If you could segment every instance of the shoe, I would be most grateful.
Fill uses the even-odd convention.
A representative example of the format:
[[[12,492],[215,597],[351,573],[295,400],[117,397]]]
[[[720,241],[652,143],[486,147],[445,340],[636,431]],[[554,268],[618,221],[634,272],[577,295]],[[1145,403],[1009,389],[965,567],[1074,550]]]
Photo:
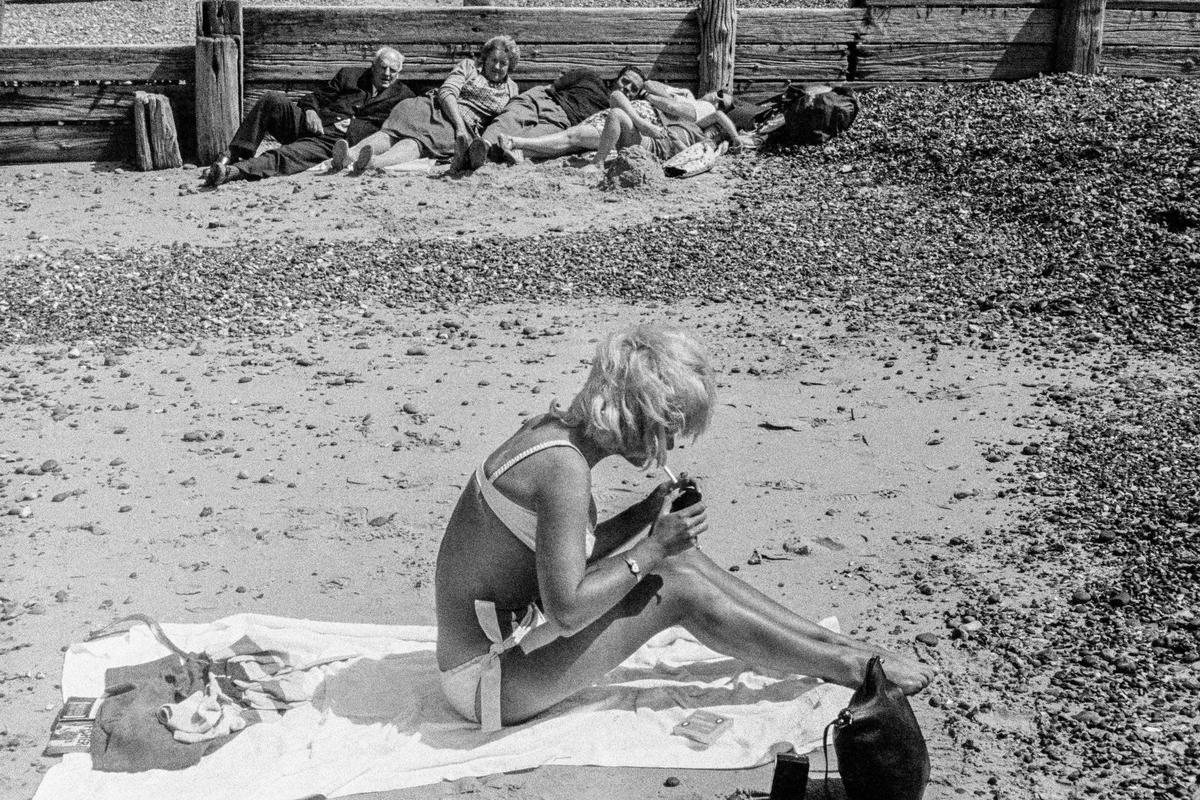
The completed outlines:
[[[371,145],[363,145],[353,163],[351,171],[355,174],[361,174],[367,170],[373,157],[373,149]]]
[[[488,142],[480,137],[476,137],[471,142],[468,148],[467,159],[470,169],[475,170],[483,166],[487,161],[489,146]]]
[[[215,188],[227,182],[228,182],[230,169],[227,162],[224,158],[220,158],[212,164],[206,174],[204,183],[206,187]]]
[[[349,149],[349,145],[347,141],[343,139],[338,139],[335,143],[331,159],[331,164],[330,173],[336,173],[345,170],[350,164]]]

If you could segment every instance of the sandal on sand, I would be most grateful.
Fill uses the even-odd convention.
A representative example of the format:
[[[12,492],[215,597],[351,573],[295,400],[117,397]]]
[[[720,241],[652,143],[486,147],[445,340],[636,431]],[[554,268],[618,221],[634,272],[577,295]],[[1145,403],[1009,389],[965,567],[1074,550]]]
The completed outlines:
[[[361,174],[367,170],[373,157],[373,149],[371,145],[363,145],[355,159],[352,168],[352,172],[356,174]]]
[[[340,172],[347,168],[350,164],[349,145],[347,141],[343,139],[338,139],[335,143],[331,160],[330,173]]]

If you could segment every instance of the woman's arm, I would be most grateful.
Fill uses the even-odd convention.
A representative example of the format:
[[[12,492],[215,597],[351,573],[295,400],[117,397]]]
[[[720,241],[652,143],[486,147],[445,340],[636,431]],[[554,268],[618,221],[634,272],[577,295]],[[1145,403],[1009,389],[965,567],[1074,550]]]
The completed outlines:
[[[457,101],[463,87],[469,79],[475,68],[474,62],[469,59],[465,59],[458,63],[443,82],[437,93],[438,103],[444,114],[454,129],[456,141],[461,144],[463,149],[469,144],[471,135],[459,110]]]
[[[571,452],[562,452],[539,460],[535,477],[534,504],[538,519],[536,557],[539,591],[545,613],[557,624],[569,631],[578,630],[605,614],[635,587],[637,581],[625,559],[630,558],[636,561],[643,575],[653,571],[669,556],[695,546],[686,524],[694,522],[693,531],[704,519],[703,503],[662,518],[656,525],[654,533],[625,552],[586,563],[585,542],[590,501],[590,472],[586,464]]]
[[[605,556],[654,523],[658,517],[674,486],[673,482],[667,481],[658,486],[645,498],[598,524],[595,530],[596,542],[593,559]]]
[[[671,117],[696,122],[696,115],[694,101],[681,91],[659,81],[645,81],[644,88],[647,101],[659,111]]]
[[[621,91],[613,91],[610,96],[610,107],[624,111],[629,117],[637,131],[643,135],[655,138],[665,135],[665,129],[652,120],[647,120],[640,116],[629,99]]]

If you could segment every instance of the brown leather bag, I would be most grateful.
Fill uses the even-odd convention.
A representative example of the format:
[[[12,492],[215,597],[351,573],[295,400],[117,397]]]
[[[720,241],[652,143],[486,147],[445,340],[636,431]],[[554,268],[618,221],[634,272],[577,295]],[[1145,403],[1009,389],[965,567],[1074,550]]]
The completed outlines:
[[[879,657],[869,660],[865,681],[853,694],[850,703],[832,724],[834,747],[844,788],[849,800],[921,800],[929,780],[930,762],[926,743],[910,704],[900,688],[886,677]]]

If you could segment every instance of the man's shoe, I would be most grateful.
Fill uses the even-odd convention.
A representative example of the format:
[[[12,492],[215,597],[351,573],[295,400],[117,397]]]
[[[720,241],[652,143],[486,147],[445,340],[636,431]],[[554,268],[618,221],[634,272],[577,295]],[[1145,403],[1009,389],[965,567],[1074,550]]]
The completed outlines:
[[[373,157],[373,149],[371,145],[363,145],[354,161],[352,168],[353,173],[360,174],[367,170]]]
[[[475,170],[480,168],[486,163],[489,149],[489,145],[487,141],[480,137],[476,137],[471,142],[468,148],[468,161],[470,169]]]
[[[330,173],[336,173],[345,170],[350,164],[349,149],[349,145],[347,141],[343,139],[338,139],[335,143],[332,155]]]
[[[214,188],[226,183],[229,179],[230,168],[225,160],[222,158],[214,162],[209,168],[204,181],[206,187]]]

